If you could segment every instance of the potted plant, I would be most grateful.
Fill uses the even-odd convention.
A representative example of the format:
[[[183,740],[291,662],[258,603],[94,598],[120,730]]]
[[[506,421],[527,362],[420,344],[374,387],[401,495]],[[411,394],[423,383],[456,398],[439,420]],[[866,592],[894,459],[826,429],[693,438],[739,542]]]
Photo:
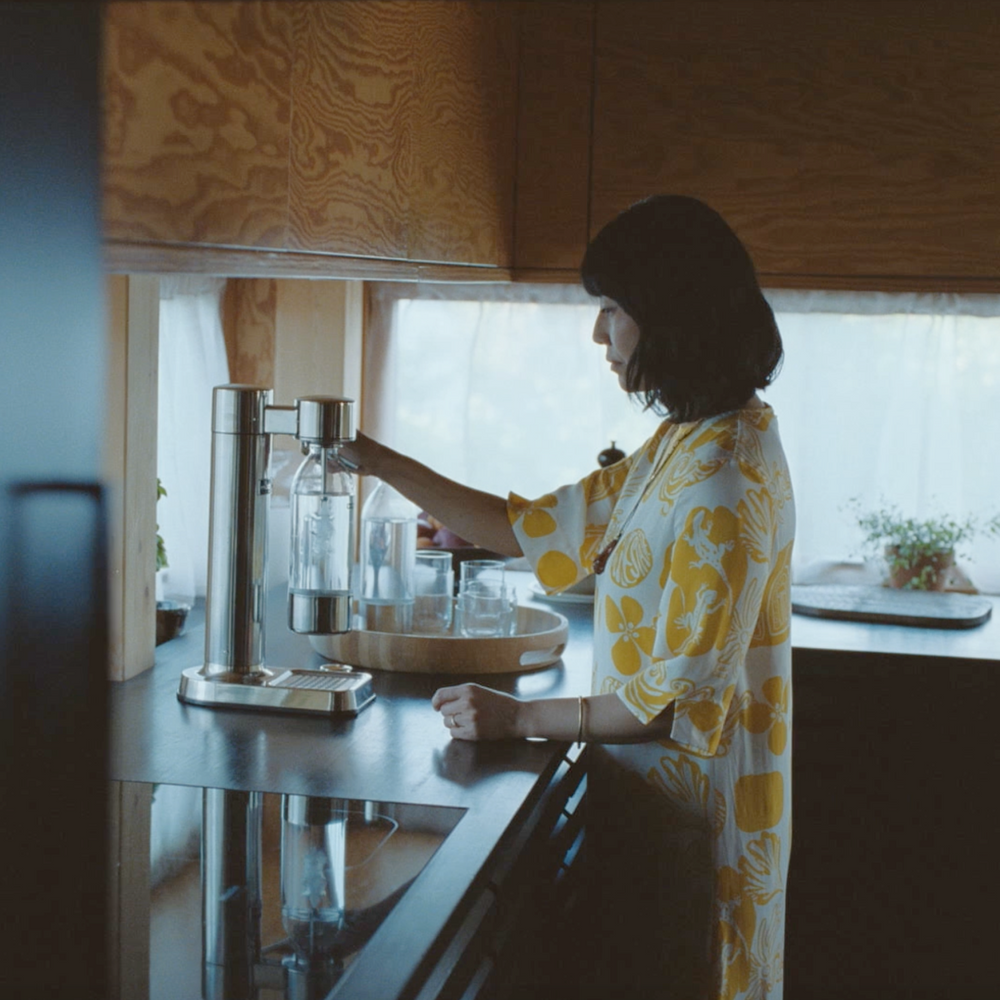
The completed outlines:
[[[156,600],[156,646],[182,634],[190,606],[181,602],[169,600]],[[156,524],[156,569],[157,573],[169,566],[164,540],[159,532],[159,525]],[[157,501],[168,494],[158,476],[157,481]]]
[[[962,553],[962,547],[979,535],[1000,535],[1000,514],[984,522],[971,515],[960,519],[949,515],[941,515],[922,519],[905,516],[895,505],[884,505],[874,510],[862,510],[856,499],[849,505],[854,509],[857,523],[864,533],[863,545],[867,551],[884,559],[888,570],[887,585],[893,588],[932,591],[953,590],[975,593],[976,588],[956,564],[956,556]]]
[[[156,528],[156,570],[157,572],[169,566],[164,541],[159,531],[159,526],[157,523]],[[168,494],[158,476],[157,481],[157,501]]]

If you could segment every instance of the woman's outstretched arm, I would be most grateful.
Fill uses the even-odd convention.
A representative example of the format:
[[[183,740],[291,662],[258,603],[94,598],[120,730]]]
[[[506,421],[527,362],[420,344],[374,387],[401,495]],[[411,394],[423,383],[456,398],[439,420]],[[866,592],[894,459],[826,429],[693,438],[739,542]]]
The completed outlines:
[[[428,467],[360,433],[356,440],[341,447],[340,453],[358,473],[375,475],[389,484],[456,534],[479,546],[500,554],[517,557],[523,554],[519,543],[509,523],[505,498],[470,488],[437,473]]]

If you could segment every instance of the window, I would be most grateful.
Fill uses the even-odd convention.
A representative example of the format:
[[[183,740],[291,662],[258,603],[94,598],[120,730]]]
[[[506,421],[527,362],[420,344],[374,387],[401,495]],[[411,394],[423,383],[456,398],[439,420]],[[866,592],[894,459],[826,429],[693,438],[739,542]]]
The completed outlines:
[[[620,391],[604,360],[603,351],[590,341],[595,313],[591,298],[577,289],[471,288],[467,286],[438,286],[413,297],[399,297],[397,286],[383,287],[379,298],[389,325],[376,322],[369,330],[369,342],[376,341],[376,350],[366,350],[366,378],[371,380],[366,395],[365,426],[376,436],[454,479],[503,495],[511,490],[534,497],[561,483],[581,478],[596,466],[598,453],[613,443],[624,450],[636,447],[652,433],[659,421]]]
[[[157,503],[157,523],[165,544],[169,566],[157,575],[158,597],[188,600],[206,593],[210,478],[212,387],[229,382],[229,375],[220,315],[224,279],[205,276],[169,275],[160,279],[157,472],[168,494]]]
[[[816,581],[843,562],[861,562],[860,534],[846,505],[855,496],[866,507],[885,501],[917,516],[946,513],[986,518],[1000,510],[1000,464],[993,458],[1000,435],[1000,297],[982,296],[769,292],[787,352],[782,372],[764,396],[777,413],[796,492],[798,527],[793,571],[796,581]],[[593,470],[597,454],[613,440],[626,452],[636,449],[654,429],[658,419],[622,393],[590,336],[597,305],[580,289],[551,287],[382,285],[375,290],[366,357],[365,428],[384,441],[452,477],[487,491],[535,496]],[[1000,593],[1000,540],[978,539],[964,568],[982,592]]]

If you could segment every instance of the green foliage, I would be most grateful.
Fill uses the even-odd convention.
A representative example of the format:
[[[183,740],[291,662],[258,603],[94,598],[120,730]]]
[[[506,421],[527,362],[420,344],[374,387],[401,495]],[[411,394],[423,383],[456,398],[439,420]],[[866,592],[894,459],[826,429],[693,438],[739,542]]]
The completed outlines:
[[[1000,535],[1000,513],[983,522],[971,514],[961,519],[947,515],[921,519],[905,516],[895,505],[885,505],[875,510],[862,510],[856,497],[847,504],[853,511],[858,525],[864,533],[863,545],[870,554],[883,556],[891,572],[917,570],[917,574],[905,586],[910,589],[931,589],[936,582],[940,567],[937,562],[942,556],[958,555],[961,547],[979,535]]]
[[[156,571],[166,568],[169,564],[167,558],[164,540],[159,533],[159,524],[156,525],[157,530],[156,539],[157,546],[156,551]],[[163,486],[161,480],[157,477],[157,501],[168,494]]]

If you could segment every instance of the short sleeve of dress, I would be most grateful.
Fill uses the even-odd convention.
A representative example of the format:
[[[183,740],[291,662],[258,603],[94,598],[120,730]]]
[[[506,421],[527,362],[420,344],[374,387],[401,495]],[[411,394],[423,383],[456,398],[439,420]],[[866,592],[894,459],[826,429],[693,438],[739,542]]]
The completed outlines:
[[[615,500],[627,476],[629,459],[605,469],[599,470],[578,483],[562,487],[535,500],[527,500],[513,493],[509,495],[507,503],[508,517],[517,538],[540,583],[552,594],[563,590],[589,575],[612,513]]]
[[[508,496],[507,513],[513,530],[540,583],[552,594],[566,589],[592,573],[594,559],[601,550],[602,543],[620,498],[641,475],[670,425],[665,422],[651,439],[633,454],[609,467],[596,470],[578,483],[565,486],[534,500],[527,500],[513,493]]]
[[[634,716],[647,723],[672,702],[675,713],[671,739],[697,755],[714,755],[744,661],[751,646],[776,563],[782,560],[777,548],[775,500],[765,483],[748,478],[737,461],[728,461],[700,483],[686,489],[676,508],[675,533],[662,557],[660,583],[662,588],[648,663],[617,690],[619,696]]]

